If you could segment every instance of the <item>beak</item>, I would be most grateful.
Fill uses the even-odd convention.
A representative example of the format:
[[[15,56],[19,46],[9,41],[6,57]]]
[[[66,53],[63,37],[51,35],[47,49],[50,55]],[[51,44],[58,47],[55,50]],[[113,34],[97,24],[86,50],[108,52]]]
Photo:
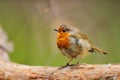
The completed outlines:
[[[54,31],[59,31],[56,29],[54,29]]]

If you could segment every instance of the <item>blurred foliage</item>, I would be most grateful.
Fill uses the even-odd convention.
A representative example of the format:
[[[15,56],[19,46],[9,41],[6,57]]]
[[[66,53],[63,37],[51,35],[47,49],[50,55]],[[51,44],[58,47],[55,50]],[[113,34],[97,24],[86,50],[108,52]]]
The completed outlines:
[[[120,44],[120,36],[119,38],[120,30],[120,9],[119,1],[108,0],[104,1],[99,0],[95,1],[95,0],[91,1],[83,0],[65,0],[67,1],[61,0],[35,0],[37,1],[32,0],[28,1],[29,0],[22,0],[18,1],[12,0],[1,0],[0,3],[0,23],[3,27],[3,28],[7,33],[11,41],[13,41],[14,45],[14,51],[10,56],[12,61],[19,63],[33,65],[44,65],[57,66],[64,65],[68,60],[67,58],[63,56],[57,48],[56,43],[56,32],[52,31],[54,30],[52,29],[61,23],[65,23],[70,24],[79,28],[84,32],[88,34],[94,44],[105,50],[109,52],[108,56],[96,53],[91,54],[83,59],[81,59],[81,63],[90,63],[88,64],[96,63],[100,64],[101,63],[119,63],[120,61],[120,53],[119,55],[120,49],[119,50]],[[77,61],[72,61],[75,62]]]

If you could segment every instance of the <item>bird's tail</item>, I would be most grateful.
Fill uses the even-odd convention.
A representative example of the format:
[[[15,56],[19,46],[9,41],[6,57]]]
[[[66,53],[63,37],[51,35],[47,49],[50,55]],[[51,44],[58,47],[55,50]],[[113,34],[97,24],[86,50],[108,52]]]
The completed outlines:
[[[109,54],[107,52],[97,47],[93,46],[92,45],[92,50],[96,52],[98,52],[104,54]]]

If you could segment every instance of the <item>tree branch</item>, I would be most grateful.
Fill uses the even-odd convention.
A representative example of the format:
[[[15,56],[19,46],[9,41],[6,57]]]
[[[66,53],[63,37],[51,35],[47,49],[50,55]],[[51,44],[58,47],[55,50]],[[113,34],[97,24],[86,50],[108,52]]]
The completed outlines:
[[[0,80],[120,80],[120,64],[96,64],[92,65],[88,64],[80,64],[73,66],[69,66],[62,69],[59,69],[59,67],[40,66],[30,66],[26,65],[18,64],[15,63],[10,61],[8,56],[8,52],[11,52],[13,50],[12,45],[12,43],[7,40],[7,36],[6,35],[0,27],[0,36],[3,36],[0,39]]]

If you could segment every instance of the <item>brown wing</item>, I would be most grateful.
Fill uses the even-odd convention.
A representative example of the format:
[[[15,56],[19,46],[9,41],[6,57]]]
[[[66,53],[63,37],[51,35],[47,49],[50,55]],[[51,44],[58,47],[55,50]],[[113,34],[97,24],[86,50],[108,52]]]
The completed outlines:
[[[91,49],[88,51],[93,52],[97,52],[105,54],[107,54],[107,52],[99,48],[94,46],[91,41],[86,34],[81,31],[77,30],[79,29],[74,28],[75,32],[73,35],[74,36],[78,39],[83,39],[88,41],[91,46]]]
[[[83,39],[86,40],[92,45],[93,45],[91,41],[86,34],[81,31],[75,27],[71,27],[71,30],[75,32],[70,35],[77,37],[75,38],[79,39]]]
[[[78,32],[78,33],[80,37],[81,38],[86,40],[92,45],[93,45],[92,42],[86,34],[82,32]]]

